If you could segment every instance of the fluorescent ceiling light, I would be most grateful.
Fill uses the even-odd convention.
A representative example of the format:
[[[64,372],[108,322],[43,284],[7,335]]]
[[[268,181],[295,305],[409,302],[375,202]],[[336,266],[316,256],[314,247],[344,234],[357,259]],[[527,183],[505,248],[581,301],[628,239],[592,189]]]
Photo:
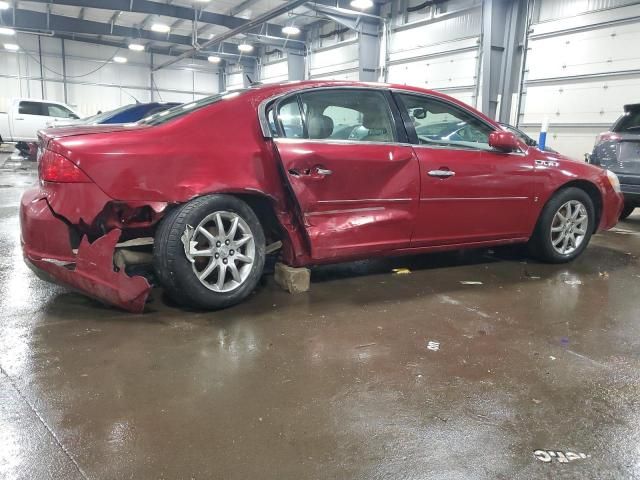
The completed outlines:
[[[216,56],[209,56],[208,59],[209,62],[215,64],[220,63],[221,59],[220,57]]]
[[[212,0],[194,0],[198,3],[207,3],[211,1]]]
[[[113,61],[117,63],[127,63],[127,59],[126,57],[116,56],[114,58],[113,56]]]
[[[291,26],[286,26],[282,28],[282,33],[288,35],[296,35],[300,34],[300,30],[297,26],[289,25]]]
[[[0,10],[5,10],[10,8],[10,4],[6,1],[0,1]]]
[[[253,50],[253,46],[249,44],[243,43],[244,44],[239,44],[238,47],[237,47],[240,52],[250,52]]]
[[[170,31],[170,26],[167,25],[162,23],[155,23],[151,25],[151,30],[155,32],[162,33],[166,33]]]
[[[19,46],[16,44],[12,44],[8,43],[10,44],[4,44],[4,48],[7,50],[12,51],[17,51],[19,50]]]
[[[135,51],[143,51],[145,50],[145,46],[141,44],[135,43],[130,43],[128,46],[129,49]]]
[[[16,33],[14,29],[6,27],[0,27],[0,35],[13,35]]]
[[[374,5],[372,0],[352,0],[350,3],[351,7],[362,10],[368,9],[370,8]]]

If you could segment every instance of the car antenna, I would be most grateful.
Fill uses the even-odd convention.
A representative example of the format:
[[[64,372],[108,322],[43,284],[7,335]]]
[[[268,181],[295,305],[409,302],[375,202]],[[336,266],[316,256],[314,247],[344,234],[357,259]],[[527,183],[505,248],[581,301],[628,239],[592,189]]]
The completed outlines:
[[[249,74],[245,74],[246,77],[250,85],[250,86],[259,85],[263,82],[257,81],[253,81]]]
[[[135,100],[136,104],[140,104],[141,103],[136,97],[124,90],[121,91]]]

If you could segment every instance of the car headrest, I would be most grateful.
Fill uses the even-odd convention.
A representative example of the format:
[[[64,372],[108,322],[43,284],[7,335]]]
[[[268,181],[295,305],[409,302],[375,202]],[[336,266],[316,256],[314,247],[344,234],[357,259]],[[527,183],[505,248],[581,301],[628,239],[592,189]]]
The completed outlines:
[[[319,116],[314,116],[309,118],[307,127],[308,133],[310,139],[321,139],[328,138],[333,132],[334,127],[334,123],[332,119],[324,114]]]
[[[376,111],[366,111],[363,115],[363,126],[368,129],[373,130],[382,130],[386,131],[389,126],[389,122],[387,117],[384,112]]]

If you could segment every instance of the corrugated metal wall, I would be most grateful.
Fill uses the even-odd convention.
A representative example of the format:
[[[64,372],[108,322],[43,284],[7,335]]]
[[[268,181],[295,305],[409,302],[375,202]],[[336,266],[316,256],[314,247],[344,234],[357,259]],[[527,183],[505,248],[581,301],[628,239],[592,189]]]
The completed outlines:
[[[476,95],[480,53],[480,43],[482,23],[482,10],[480,2],[471,0],[465,1],[457,0],[413,12],[395,10],[395,14],[392,18],[387,57],[386,81],[396,83],[420,86],[441,91],[472,105],[476,104]]]
[[[308,78],[315,79],[358,80],[359,53],[357,33],[352,30],[347,30],[333,22],[329,22],[314,30],[307,60],[308,72]]]
[[[524,87],[519,124],[535,138],[544,117],[549,117],[551,126],[547,139],[550,146],[563,153],[578,158],[591,151],[597,134],[607,129],[621,115],[624,103],[640,102],[640,53],[636,50],[640,42],[640,4],[622,5],[631,2],[620,0],[592,0],[559,2],[552,0],[537,1],[538,21],[533,24],[529,35]]]
[[[548,0],[539,2],[538,18],[539,22],[578,15],[582,13],[591,12],[599,10],[609,9],[638,3],[638,0]]]
[[[143,52],[136,52],[109,47],[65,40],[65,55],[66,81],[63,80],[62,40],[41,35],[39,51],[38,36],[18,34],[15,39],[21,46],[21,52],[0,51],[0,111],[5,111],[13,98],[22,97],[65,101],[65,83],[68,103],[84,114],[93,116],[98,110],[105,111],[130,103],[152,101],[150,54]],[[218,92],[218,69],[207,62],[196,60],[186,60],[154,73],[153,100],[185,102]],[[129,58],[126,64],[114,63],[110,61],[116,53]],[[154,63],[158,64],[170,58],[154,54]],[[39,63],[42,57],[42,70]]]

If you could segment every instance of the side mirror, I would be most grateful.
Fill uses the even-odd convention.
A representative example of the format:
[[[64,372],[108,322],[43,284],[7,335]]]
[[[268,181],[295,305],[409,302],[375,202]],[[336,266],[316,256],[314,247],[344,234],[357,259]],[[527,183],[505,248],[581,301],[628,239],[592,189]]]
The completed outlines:
[[[426,110],[423,108],[415,108],[412,113],[413,117],[417,119],[422,119],[426,118],[427,114]]]
[[[504,152],[511,152],[519,148],[519,143],[515,135],[512,133],[504,131],[495,131],[489,134],[489,146],[499,151]]]

